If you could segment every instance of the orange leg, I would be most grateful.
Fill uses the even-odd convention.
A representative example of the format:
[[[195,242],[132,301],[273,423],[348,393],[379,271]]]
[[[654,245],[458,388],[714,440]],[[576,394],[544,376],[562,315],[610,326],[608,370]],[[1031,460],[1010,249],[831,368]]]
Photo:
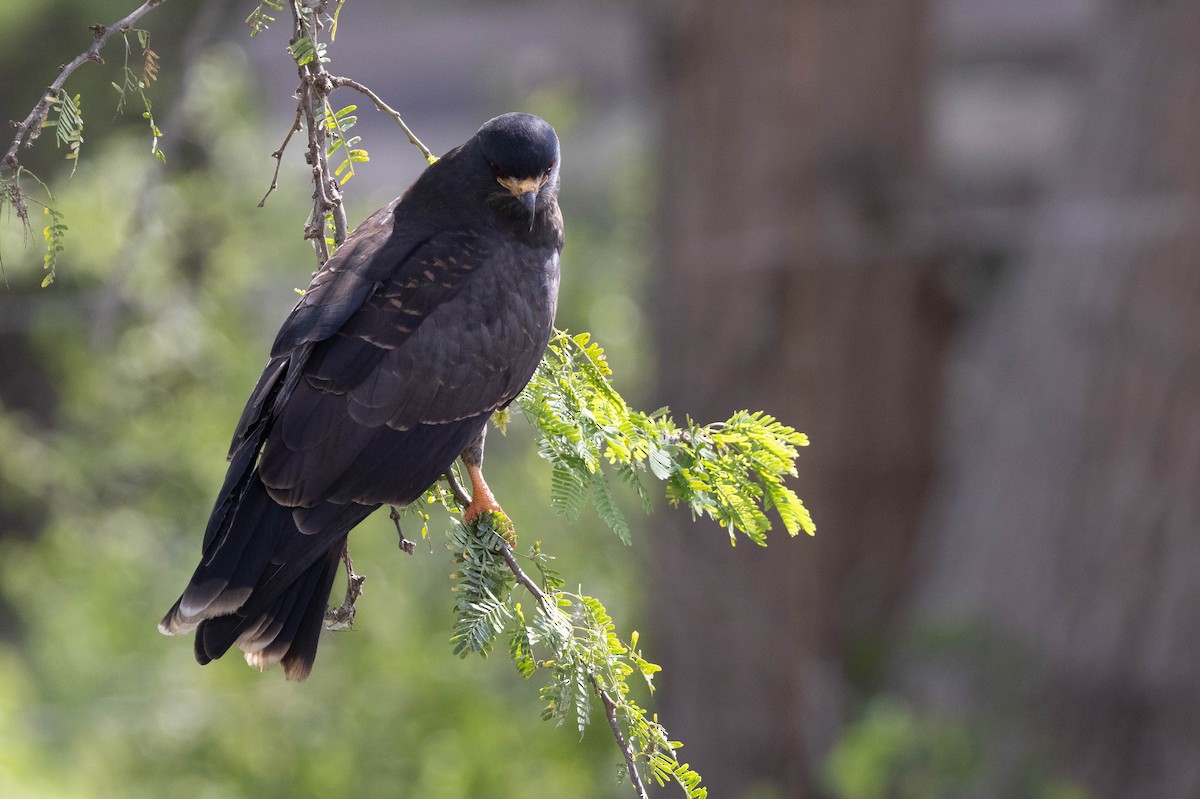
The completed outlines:
[[[480,464],[467,463],[466,468],[472,484],[472,495],[471,500],[464,514],[464,519],[469,523],[473,523],[485,512],[490,511],[504,513],[484,479]]]
[[[497,530],[511,545],[515,544],[515,534],[510,523],[484,479],[482,472],[484,441],[486,434],[486,427],[470,445],[462,451],[461,456],[472,484],[472,495],[469,503],[464,512],[464,520],[468,525],[475,522],[485,513],[490,512],[499,513],[504,520],[502,528]]]

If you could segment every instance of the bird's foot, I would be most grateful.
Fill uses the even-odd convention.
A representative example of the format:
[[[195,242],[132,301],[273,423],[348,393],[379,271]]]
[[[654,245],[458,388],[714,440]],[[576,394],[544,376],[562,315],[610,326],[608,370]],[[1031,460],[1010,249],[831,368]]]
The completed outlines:
[[[467,470],[472,482],[472,493],[470,501],[464,511],[463,518],[468,527],[482,521],[512,546],[516,545],[516,538],[514,526],[497,501],[483,477],[479,464],[467,464]]]
[[[463,515],[464,521],[469,527],[478,524],[488,527],[507,542],[511,547],[515,547],[517,540],[513,523],[494,499],[486,502],[473,500],[467,508]]]

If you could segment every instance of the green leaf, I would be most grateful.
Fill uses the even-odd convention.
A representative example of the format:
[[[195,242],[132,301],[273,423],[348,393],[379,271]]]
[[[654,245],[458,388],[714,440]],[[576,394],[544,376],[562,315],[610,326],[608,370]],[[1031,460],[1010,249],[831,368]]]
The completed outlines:
[[[587,485],[576,472],[561,463],[555,463],[552,469],[551,482],[551,505],[554,510],[572,522],[579,518],[583,504],[587,497]]]
[[[605,523],[620,539],[626,545],[631,545],[631,532],[626,517],[617,505],[609,483],[604,474],[598,471],[593,475],[592,484],[596,508],[601,518]]]
[[[474,653],[486,658],[492,650],[495,640],[515,616],[510,604],[511,588],[515,581],[500,553],[500,539],[486,516],[469,527],[459,524],[453,525],[448,544],[454,555],[456,582],[453,589],[458,596],[451,640],[454,654],[463,657]]]
[[[654,476],[661,480],[666,480],[671,474],[673,469],[673,465],[670,453],[666,450],[652,444],[647,460],[651,471]]]

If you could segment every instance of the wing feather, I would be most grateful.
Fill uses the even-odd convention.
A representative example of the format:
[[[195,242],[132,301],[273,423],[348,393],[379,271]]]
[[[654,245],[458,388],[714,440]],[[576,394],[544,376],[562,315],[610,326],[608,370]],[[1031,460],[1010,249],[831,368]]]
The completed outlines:
[[[457,454],[403,434],[432,425],[455,446],[460,435],[449,435],[446,425],[471,420],[475,430],[494,410],[511,402],[535,368],[549,335],[555,297],[545,281],[556,280],[557,254],[549,249],[534,260],[505,246],[489,249],[469,233],[436,235],[416,248],[330,336],[311,345],[311,353],[301,368],[304,375],[284,403],[275,403],[279,417],[263,448],[260,474],[275,499],[291,506],[311,507],[322,502],[407,502],[432,482]]]

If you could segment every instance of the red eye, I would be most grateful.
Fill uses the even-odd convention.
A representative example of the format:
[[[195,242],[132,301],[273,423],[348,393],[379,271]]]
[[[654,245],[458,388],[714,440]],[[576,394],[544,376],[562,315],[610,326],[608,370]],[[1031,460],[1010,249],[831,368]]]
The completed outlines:
[[[549,175],[555,166],[557,161],[551,161],[545,171],[545,175]]]
[[[503,178],[507,176],[504,170],[499,167],[496,163],[489,161],[488,165],[492,172],[498,177]]]

